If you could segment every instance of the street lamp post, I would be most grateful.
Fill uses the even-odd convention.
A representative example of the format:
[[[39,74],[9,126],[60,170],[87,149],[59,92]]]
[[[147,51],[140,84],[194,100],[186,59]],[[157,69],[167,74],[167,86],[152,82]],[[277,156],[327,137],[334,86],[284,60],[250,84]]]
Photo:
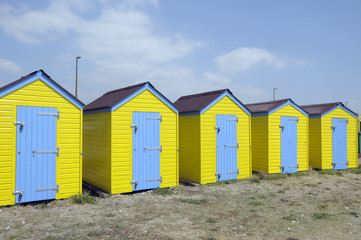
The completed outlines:
[[[78,60],[82,57],[78,56],[76,58],[76,75],[75,90],[75,97],[77,97],[77,93],[78,83]]]
[[[273,101],[275,101],[275,93],[277,89],[278,88],[273,88]]]

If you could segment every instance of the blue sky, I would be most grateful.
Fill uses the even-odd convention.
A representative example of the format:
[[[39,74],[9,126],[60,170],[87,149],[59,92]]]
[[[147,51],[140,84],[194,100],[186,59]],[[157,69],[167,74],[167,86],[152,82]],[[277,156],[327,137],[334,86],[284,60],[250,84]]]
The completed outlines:
[[[356,0],[340,1],[302,1],[276,0],[272,1],[212,0],[134,0],[114,1],[110,0],[16,1],[0,1],[0,85],[4,85],[38,69],[43,69],[55,80],[71,92],[74,92],[75,68],[75,59],[78,55],[82,57],[79,62],[79,98],[87,104],[107,91],[149,80],[156,88],[173,101],[183,95],[224,88],[228,88],[244,103],[272,100],[272,88],[277,87],[276,98],[292,98],[298,105],[342,101],[355,112],[361,112],[361,1]]]

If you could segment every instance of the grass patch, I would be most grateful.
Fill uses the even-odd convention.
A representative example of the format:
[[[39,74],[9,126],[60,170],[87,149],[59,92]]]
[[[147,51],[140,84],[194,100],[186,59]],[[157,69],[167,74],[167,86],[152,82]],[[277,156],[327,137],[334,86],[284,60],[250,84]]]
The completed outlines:
[[[260,206],[264,204],[262,202],[252,201],[254,202],[250,202],[249,205],[254,206]]]
[[[310,187],[318,187],[318,184],[305,183],[304,185]]]
[[[109,213],[104,215],[106,216],[104,217],[114,217],[116,215],[113,213]]]
[[[71,196],[72,202],[76,204],[96,204],[96,202],[97,202],[95,198],[89,195],[89,192],[85,192],[81,195],[79,194]]]
[[[309,176],[309,172],[296,172],[298,173],[294,173],[289,176],[293,177],[298,177]]]
[[[35,207],[38,209],[43,209],[48,208],[48,204],[44,202],[39,204]]]
[[[335,171],[330,169],[325,169],[323,170],[319,170],[318,173],[322,175],[335,175]]]
[[[288,177],[288,175],[286,174],[270,174],[272,175],[268,175],[265,180],[275,180],[284,179]]]
[[[120,231],[121,231],[125,230],[125,226],[121,224],[117,225],[115,228],[115,230]]]
[[[297,219],[296,215],[292,213],[291,214],[285,217],[283,217],[283,220],[288,221],[296,221]]]
[[[101,233],[99,232],[94,232],[96,231],[92,232],[89,232],[87,235],[90,237],[97,237],[101,236]]]
[[[323,212],[315,212],[312,217],[313,218],[318,220],[325,219],[329,219],[331,215],[327,213]]]
[[[208,223],[217,223],[217,220],[212,218],[210,218],[205,221]]]
[[[171,195],[173,194],[173,191],[171,189],[167,188],[160,188],[158,187],[152,190],[153,194],[164,196]]]
[[[361,174],[361,170],[360,167],[356,169],[349,169],[348,172],[355,174]]]
[[[258,178],[250,178],[249,181],[255,183],[259,183],[262,181]]]
[[[207,203],[209,201],[206,199],[199,199],[201,200],[195,199],[180,199],[181,202],[190,204],[199,205]]]
[[[318,207],[318,209],[322,210],[326,210],[328,206],[328,204],[320,204]]]

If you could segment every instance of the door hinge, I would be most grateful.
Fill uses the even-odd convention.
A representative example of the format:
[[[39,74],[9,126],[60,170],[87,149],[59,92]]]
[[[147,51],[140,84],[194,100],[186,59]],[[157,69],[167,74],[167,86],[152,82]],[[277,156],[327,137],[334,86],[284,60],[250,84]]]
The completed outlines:
[[[236,147],[238,150],[239,146],[239,143],[235,144],[237,145],[224,145],[225,149],[227,147]]]
[[[215,126],[215,129],[219,132],[221,128],[220,126]]]
[[[297,168],[298,169],[299,168],[299,164],[295,165],[291,165],[287,167],[291,168]]]
[[[216,172],[215,175],[218,176],[219,179],[221,177],[221,173],[220,172]]]
[[[149,151],[156,150],[160,150],[158,151],[162,152],[162,146],[161,144],[160,148],[143,148],[144,152]]]
[[[335,126],[331,126],[331,129],[334,131],[336,127]]]
[[[37,115],[50,116],[56,116],[59,120],[60,116],[60,111],[59,110],[55,113],[49,113],[37,112]]]
[[[153,179],[149,179],[145,180],[148,182],[156,181],[160,181],[162,184],[162,176],[159,177],[161,178]]]
[[[238,176],[239,174],[239,169],[235,170],[237,171],[232,171],[226,173],[228,174],[237,173]]]
[[[234,118],[228,118],[225,120],[230,121],[234,121],[238,122],[238,117]]]
[[[159,116],[161,117],[146,117],[146,119],[148,119],[153,120],[151,119],[156,120],[160,120],[161,123],[162,121],[162,115]]]
[[[341,122],[346,122],[348,125],[348,119],[344,120],[338,120]]]
[[[285,127],[286,126],[279,125],[279,128],[283,129],[281,130],[283,131]]]
[[[285,167],[283,166],[280,167],[282,173],[283,172],[284,172]]]
[[[57,194],[59,191],[59,184],[57,184],[56,187],[44,188],[40,189],[36,189],[36,192],[45,191],[56,190]]]
[[[296,118],[291,118],[287,120],[289,121],[297,121],[297,124],[299,122],[299,118],[298,117]]]
[[[56,151],[47,150],[43,151],[32,151],[33,156],[35,156],[37,154],[51,154],[53,153],[57,155],[57,158],[60,154],[59,153],[59,149],[60,149],[58,146]]]

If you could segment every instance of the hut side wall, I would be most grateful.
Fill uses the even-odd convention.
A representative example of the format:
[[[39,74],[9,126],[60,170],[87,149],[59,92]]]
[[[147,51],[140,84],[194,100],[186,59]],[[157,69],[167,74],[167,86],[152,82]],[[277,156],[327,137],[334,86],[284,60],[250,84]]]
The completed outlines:
[[[310,151],[310,157],[309,155],[310,161],[310,166],[313,168],[322,169],[322,145],[323,145],[322,141],[321,122],[321,118],[310,118],[309,121],[309,139],[310,147],[309,145]]]
[[[268,116],[255,116],[257,117],[252,117],[252,169],[253,171],[262,172],[264,171],[268,172],[268,141],[269,137],[268,132]]]
[[[179,135],[179,147],[180,145],[179,154],[179,174],[181,179],[190,180],[190,181],[199,182],[201,181],[200,176],[200,135],[201,137],[200,128],[200,115],[195,115],[193,116],[180,116],[179,127],[180,134]]]
[[[111,112],[104,112],[106,113],[85,114],[84,117],[84,137],[83,135],[84,140],[83,149],[84,149],[83,158],[83,180],[110,193],[111,193]]]

